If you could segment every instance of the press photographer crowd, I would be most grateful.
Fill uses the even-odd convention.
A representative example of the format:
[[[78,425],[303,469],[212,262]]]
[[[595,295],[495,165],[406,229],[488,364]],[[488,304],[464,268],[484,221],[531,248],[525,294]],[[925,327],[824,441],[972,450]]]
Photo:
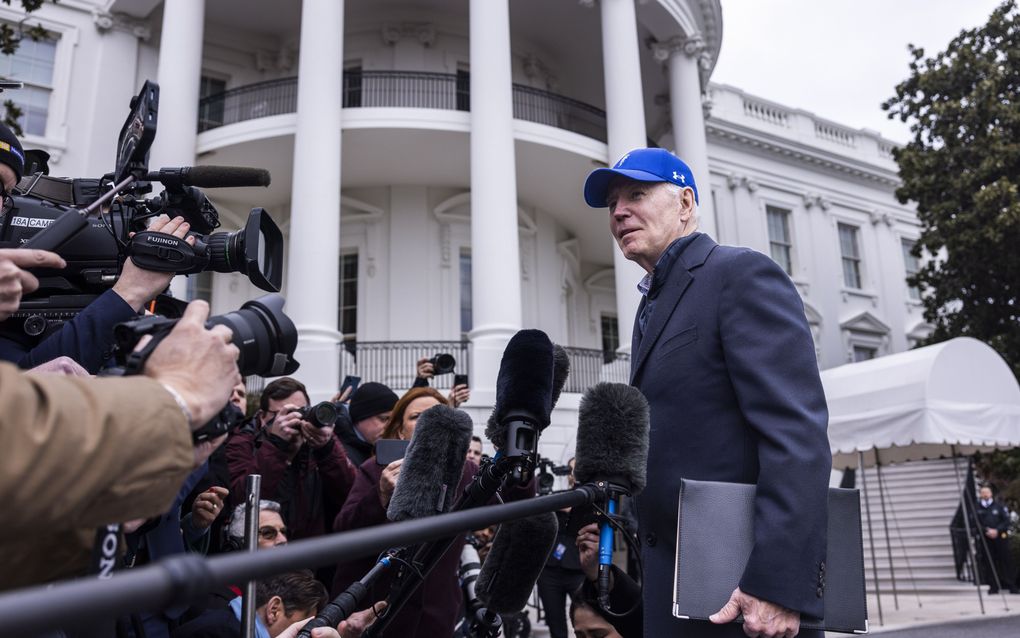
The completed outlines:
[[[485,457],[469,416],[456,408],[471,398],[466,376],[459,374],[447,395],[429,386],[433,376],[455,372],[456,360],[447,353],[421,353],[412,387],[401,396],[382,383],[349,376],[331,400],[312,405],[304,385],[295,379],[297,334],[280,298],[282,235],[267,212],[255,208],[243,230],[217,234],[218,214],[201,187],[267,185],[266,171],[228,166],[148,170],[148,149],[155,134],[159,87],[148,81],[133,101],[119,141],[115,170],[99,179],[50,177],[44,152],[24,151],[12,131],[0,125],[0,242],[0,391],[6,411],[2,429],[9,459],[0,472],[0,493],[6,506],[0,552],[0,634],[70,636],[345,636],[528,636],[530,620],[523,610],[537,581],[551,637],[565,637],[567,596],[577,636],[619,636],[600,614],[607,608],[611,572],[613,597],[626,594],[632,615],[637,606],[631,577],[609,564],[614,530],[634,542],[617,511],[619,496],[641,490],[647,446],[647,406],[636,389],[607,386],[584,399],[578,440],[607,434],[606,410],[624,411],[638,438],[606,437],[576,463],[591,485],[575,489],[572,469],[539,457],[538,441],[570,370],[566,354],[539,330],[520,331],[507,347],[497,383],[497,402],[485,432],[498,454]],[[235,581],[188,571],[249,551],[270,550],[282,557],[309,539],[348,536],[369,528],[407,535],[406,525],[488,511],[490,520],[407,541],[386,543],[341,560],[303,562]],[[268,294],[222,316],[210,316],[206,302],[181,303],[167,294],[172,277],[207,270],[242,273]],[[142,584],[133,593],[161,604],[134,604],[111,593],[103,604],[68,619],[31,613],[38,604],[66,610],[84,600],[61,592],[95,592],[154,572],[171,582],[166,598],[149,598]],[[275,377],[249,406],[243,376]],[[537,496],[566,499],[523,514],[500,515],[501,508],[538,503]],[[553,474],[569,477],[569,490],[553,494]],[[260,501],[251,502],[251,476],[259,476]],[[149,198],[154,181],[164,189]]]

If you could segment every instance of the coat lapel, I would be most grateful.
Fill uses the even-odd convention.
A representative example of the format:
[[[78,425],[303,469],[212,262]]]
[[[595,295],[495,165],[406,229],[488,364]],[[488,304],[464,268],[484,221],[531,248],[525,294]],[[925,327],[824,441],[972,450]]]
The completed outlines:
[[[694,279],[692,271],[704,264],[709,255],[718,244],[707,235],[703,234],[696,238],[684,251],[671,270],[669,280],[658,294],[653,312],[649,318],[647,328],[642,338],[633,340],[630,384],[633,385],[651,350],[659,338],[680,300]],[[639,329],[635,318],[634,336]]]
[[[676,264],[674,268],[679,270],[659,293],[652,314],[649,318],[645,333],[641,339],[639,348],[636,354],[636,358],[632,364],[631,371],[630,383],[633,384],[650,351],[661,334],[680,299],[689,286],[693,279],[689,271],[680,264]]]

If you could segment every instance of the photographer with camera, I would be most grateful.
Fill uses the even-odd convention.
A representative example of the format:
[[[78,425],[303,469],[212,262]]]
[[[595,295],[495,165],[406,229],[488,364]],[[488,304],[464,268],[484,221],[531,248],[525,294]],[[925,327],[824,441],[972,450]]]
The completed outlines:
[[[416,377],[412,387],[428,387],[430,379],[437,374],[453,373],[455,365],[455,360],[451,354],[439,354],[431,358],[425,357],[419,359],[416,364]],[[456,408],[470,400],[470,389],[466,382],[453,385],[447,398],[450,407]]]
[[[355,468],[351,463],[331,424],[318,427],[301,415],[300,410],[311,404],[304,385],[290,377],[283,377],[268,384],[261,394],[259,409],[254,418],[230,437],[226,445],[226,456],[231,476],[231,502],[235,505],[243,502],[245,477],[249,474],[262,474],[262,498],[278,501],[283,509],[283,517],[289,524],[289,537],[293,540],[323,535],[329,530],[328,525],[340,511],[354,482]]]
[[[5,589],[84,572],[97,526],[157,515],[166,510],[191,470],[205,461],[220,439],[194,445],[191,434],[219,413],[240,377],[237,366],[238,350],[231,342],[232,332],[224,326],[205,327],[209,305],[197,300],[145,361],[144,376],[96,379],[44,374],[23,374],[12,366],[0,363],[0,405],[15,407],[0,414],[0,431],[10,458],[0,469],[0,498],[5,504],[5,524],[0,532],[0,568]]]

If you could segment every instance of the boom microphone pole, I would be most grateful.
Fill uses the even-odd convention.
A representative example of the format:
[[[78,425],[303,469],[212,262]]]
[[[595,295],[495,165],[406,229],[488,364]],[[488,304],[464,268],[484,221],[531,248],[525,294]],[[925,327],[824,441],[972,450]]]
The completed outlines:
[[[472,431],[471,418],[464,412],[439,404],[428,409],[420,415],[401,467],[401,473],[387,509],[387,518],[394,522],[421,518],[449,511],[456,488],[460,482]],[[352,584],[327,605],[325,609],[302,629],[298,638],[307,638],[315,627],[335,627],[363,605],[370,590],[381,577],[390,572],[394,563],[401,563],[407,549],[392,549],[361,579]]]
[[[495,458],[482,466],[455,506],[453,511],[462,511],[480,506],[488,502],[507,480],[522,486],[530,481],[539,458],[537,449],[540,432],[550,424],[554,390],[557,397],[569,370],[569,362],[565,356],[557,358],[553,345],[546,334],[539,330],[520,330],[512,337],[504,351],[496,383],[496,402],[486,428],[486,435],[498,450]],[[394,583],[388,602],[387,614],[370,627],[365,635],[369,638],[381,635],[438,562],[456,541],[456,537],[420,546],[412,561],[417,571],[404,570],[401,579]],[[557,386],[557,369],[562,377]]]

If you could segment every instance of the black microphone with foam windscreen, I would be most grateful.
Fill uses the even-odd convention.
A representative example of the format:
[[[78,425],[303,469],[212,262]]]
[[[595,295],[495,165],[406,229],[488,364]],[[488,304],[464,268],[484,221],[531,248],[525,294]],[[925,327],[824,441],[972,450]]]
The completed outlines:
[[[583,395],[580,403],[574,475],[578,484],[595,484],[605,496],[601,505],[605,517],[600,526],[598,585],[599,604],[604,611],[612,613],[609,609],[609,578],[613,548],[613,529],[611,519],[617,515],[621,496],[635,496],[644,489],[646,482],[649,430],[649,409],[647,401],[640,391],[628,385],[615,383],[599,383],[591,388]]]
[[[482,628],[482,636],[485,629],[491,628],[492,620],[500,615],[517,614],[523,610],[555,544],[558,528],[556,515],[552,511],[541,514],[508,522],[501,525],[480,571],[476,585],[476,594],[485,607],[476,614],[475,625]]]
[[[549,425],[553,403],[555,358],[553,345],[546,334],[538,329],[520,330],[510,340],[504,351],[497,378],[495,406],[487,422],[485,434],[497,451],[491,462],[483,465],[475,480],[466,492],[458,510],[482,504],[496,492],[509,475],[516,484],[528,483],[539,460],[538,442],[541,431]]]
[[[165,167],[147,174],[146,179],[150,181],[157,181],[171,188],[175,187],[192,186],[203,188],[242,187],[268,187],[272,181],[269,171],[257,168],[233,166],[187,166],[185,167]]]
[[[470,417],[462,411],[440,404],[423,411],[419,417],[400,469],[400,473],[387,509],[387,518],[393,522],[424,518],[449,511],[462,476],[473,425]],[[363,604],[372,586],[395,566],[407,564],[411,552],[405,548],[390,549],[364,577],[350,586],[327,605],[320,614],[303,628],[298,637],[310,636],[311,630],[317,627],[335,627]]]
[[[420,518],[449,511],[462,476],[474,424],[469,415],[464,412],[439,404],[421,413],[402,463],[399,477],[387,509],[387,518],[393,522]]]

